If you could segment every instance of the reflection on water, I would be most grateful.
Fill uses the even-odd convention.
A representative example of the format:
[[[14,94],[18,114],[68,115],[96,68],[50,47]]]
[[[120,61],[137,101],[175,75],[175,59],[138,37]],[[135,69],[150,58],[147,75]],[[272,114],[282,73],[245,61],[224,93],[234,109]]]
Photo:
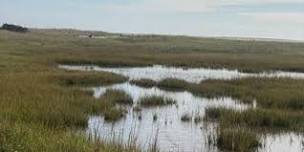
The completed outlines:
[[[123,90],[127,93],[134,99],[135,105],[132,107],[127,107],[128,111],[127,115],[120,121],[113,123],[109,123],[105,122],[102,116],[91,116],[88,123],[87,133],[91,136],[97,137],[104,140],[111,141],[113,140],[122,143],[128,143],[132,140],[142,148],[145,149],[149,148],[153,142],[157,141],[157,146],[161,151],[170,152],[180,151],[183,152],[198,152],[203,151],[218,152],[219,150],[208,142],[216,133],[217,124],[209,122],[201,122],[196,124],[193,120],[189,123],[182,122],[181,118],[183,114],[189,114],[193,117],[199,116],[203,117],[206,107],[224,107],[239,110],[243,110],[254,107],[256,105],[247,105],[239,102],[228,97],[209,99],[196,96],[187,91],[181,92],[177,92],[165,91],[158,88],[143,88],[127,83],[113,85],[95,88],[93,88],[95,97],[98,98],[104,94],[107,89],[118,89]],[[284,133],[282,134],[269,134],[261,136],[261,141],[264,145],[257,150],[260,152],[303,152],[304,148],[304,139],[303,135],[298,135],[294,133]],[[145,108],[140,112],[132,111],[141,97],[142,97],[151,95],[158,95],[174,99],[177,101],[177,105],[154,108]],[[157,120],[152,119],[156,113],[157,117]]]
[[[107,123],[102,116],[93,116],[89,119],[87,131],[88,135],[94,137],[103,139],[109,141],[115,140],[116,142],[127,143],[134,142],[144,149],[150,147],[153,142],[157,140],[157,145],[161,151],[171,151],[192,152],[201,151],[218,152],[217,147],[209,144],[209,140],[216,134],[217,123],[203,122],[195,123],[194,117],[204,117],[206,107],[223,107],[238,110],[243,110],[256,107],[256,101],[251,105],[243,104],[229,97],[225,97],[209,99],[196,96],[189,92],[185,91],[177,92],[166,91],[155,87],[151,88],[143,88],[127,83],[113,85],[94,88],[94,97],[98,98],[104,94],[107,89],[119,89],[124,91],[132,97],[135,103],[134,106],[127,106],[128,114],[121,120],[114,123]],[[62,65],[58,67],[70,70],[95,71],[107,71],[123,75],[133,79],[140,79],[145,78],[157,81],[167,78],[175,78],[197,83],[203,80],[212,79],[219,79],[228,80],[236,78],[251,77],[287,77],[299,79],[304,79],[304,73],[284,72],[279,71],[271,73],[259,73],[257,74],[243,73],[236,70],[217,69],[193,68],[187,69],[161,66],[157,65],[152,67],[126,68],[105,68],[94,66],[68,66]],[[283,133],[281,134],[261,134],[261,141],[263,146],[258,149],[259,152],[304,152],[304,134]],[[133,110],[140,98],[152,95],[156,95],[174,99],[177,101],[176,105],[153,108],[145,108],[140,112]],[[181,121],[181,117],[185,114],[192,116],[192,121],[185,123]]]
[[[283,133],[279,134],[272,134],[264,135],[264,137],[262,137],[262,141],[263,145],[259,150],[259,151],[266,152],[304,152],[304,138],[303,134],[289,133]]]
[[[177,105],[154,108],[148,108],[144,109],[140,112],[134,112],[132,107],[128,107],[128,113],[124,119],[113,124],[111,123],[105,123],[103,117],[91,117],[89,121],[88,133],[97,135],[104,139],[119,139],[126,143],[130,139],[130,135],[138,142],[135,142],[143,147],[148,147],[154,140],[157,136],[158,146],[162,151],[186,151],[188,152],[205,150],[209,147],[209,151],[217,151],[216,147],[210,147],[206,140],[208,135],[215,130],[216,124],[202,122],[197,124],[195,122],[189,123],[182,122],[181,119],[182,115],[188,114],[194,117],[198,116],[203,117],[206,107],[223,107],[240,110],[246,109],[251,106],[242,104],[237,101],[227,97],[213,99],[209,99],[195,96],[189,92],[186,91],[182,92],[173,92],[161,90],[157,88],[143,88],[127,83],[122,84],[114,85],[106,87],[94,88],[94,96],[97,98],[104,94],[106,90],[110,88],[123,90],[127,93],[134,99],[135,105],[141,97],[154,95],[158,95],[174,99],[177,101]],[[152,120],[155,113],[157,116],[157,121]],[[139,115],[141,116],[141,120],[138,119]]]
[[[248,73],[240,72],[237,70],[218,69],[198,68],[190,68],[184,69],[186,68],[168,67],[159,65],[155,65],[150,67],[134,67],[112,68],[93,66],[80,66],[60,65],[59,68],[71,70],[92,71],[102,71],[111,72],[129,77],[131,79],[143,79],[141,78],[151,79],[157,81],[162,80],[168,78],[174,78],[196,83],[197,83],[203,80],[214,79],[225,80],[229,80],[238,78],[251,77],[283,77],[299,79],[304,79],[304,73],[294,72],[288,72],[278,71],[266,73]]]

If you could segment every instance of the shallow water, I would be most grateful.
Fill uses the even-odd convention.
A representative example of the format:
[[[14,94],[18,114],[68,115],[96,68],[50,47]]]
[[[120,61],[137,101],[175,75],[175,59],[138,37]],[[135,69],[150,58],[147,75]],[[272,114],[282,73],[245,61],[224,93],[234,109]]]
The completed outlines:
[[[117,142],[126,143],[131,140],[134,141],[144,149],[148,148],[157,138],[157,145],[160,150],[165,152],[170,151],[193,152],[208,151],[215,152],[220,151],[214,146],[208,144],[208,139],[215,135],[217,125],[216,123],[204,122],[195,123],[193,119],[197,116],[203,117],[207,107],[224,107],[239,110],[243,110],[254,107],[254,105],[243,104],[238,101],[228,97],[209,99],[196,96],[187,91],[179,92],[164,91],[158,88],[143,88],[130,84],[126,83],[103,87],[93,88],[95,97],[98,98],[104,94],[107,89],[116,89],[123,90],[127,93],[134,99],[135,105],[127,108],[128,112],[124,119],[114,123],[109,123],[105,122],[102,116],[92,116],[89,120],[87,132],[90,136],[97,137],[107,141],[111,141],[113,140]],[[261,138],[263,145],[258,151],[263,152],[284,152],[289,149],[294,152],[302,152],[303,148],[303,136],[292,133],[286,133],[284,134],[269,134]],[[177,105],[167,106],[155,108],[143,108],[141,112],[136,112],[132,110],[141,97],[150,96],[152,95],[158,95],[174,99],[177,101]],[[188,114],[192,116],[192,121],[188,122],[182,122],[181,118],[184,114]],[[153,115],[157,114],[157,120],[153,121]],[[141,120],[139,120],[138,116],[142,116]]]
[[[135,103],[133,106],[125,106],[128,112],[124,118],[117,122],[113,123],[105,122],[103,116],[94,116],[90,117],[88,124],[87,132],[88,136],[102,139],[106,141],[113,141],[127,144],[132,140],[144,150],[152,146],[155,141],[157,141],[157,145],[160,150],[165,152],[169,151],[194,152],[202,151],[219,152],[217,148],[208,142],[216,133],[217,124],[203,121],[195,124],[194,117],[204,117],[206,107],[223,107],[238,110],[244,110],[250,108],[255,108],[256,104],[254,100],[252,105],[242,103],[229,97],[225,97],[210,99],[196,96],[189,92],[185,91],[174,92],[162,90],[156,87],[150,88],[144,88],[136,86],[128,82],[120,84],[93,88],[95,98],[99,98],[105,93],[107,89],[119,89],[124,91],[132,97]],[[140,79],[144,78],[159,81],[168,78],[176,78],[191,82],[197,83],[203,80],[212,79],[230,80],[231,79],[249,77],[285,77],[297,79],[304,79],[304,73],[284,72],[280,71],[269,73],[243,73],[236,70],[218,69],[192,68],[187,69],[161,66],[157,65],[150,67],[124,68],[106,68],[95,66],[69,66],[61,65],[60,68],[71,70],[90,71],[104,71],[111,72],[129,77],[131,79]],[[262,145],[257,151],[260,152],[304,152],[304,135],[290,132],[278,134],[260,134]],[[177,100],[177,105],[152,108],[143,108],[141,112],[132,111],[141,97],[149,96],[158,95]],[[190,122],[182,122],[181,117],[185,114],[191,115],[192,119]],[[152,119],[154,115],[157,115],[157,120]]]
[[[162,96],[173,99],[177,101],[177,105],[167,106],[155,108],[143,108],[141,112],[132,111],[133,107],[128,107],[128,113],[124,119],[113,124],[111,123],[105,123],[102,117],[91,117],[89,121],[88,133],[97,135],[103,139],[111,140],[111,139],[116,138],[116,140],[122,140],[123,143],[127,143],[131,134],[136,139],[136,143],[146,148],[152,143],[157,136],[158,146],[162,151],[183,151],[188,152],[205,150],[211,148],[216,152],[216,147],[210,147],[206,140],[208,135],[214,130],[215,124],[206,123],[202,122],[197,124],[192,120],[192,122],[182,122],[181,118],[184,114],[188,114],[192,116],[192,119],[197,116],[203,117],[206,107],[224,107],[239,110],[246,109],[252,105],[243,104],[228,97],[225,97],[213,99],[209,99],[195,96],[189,92],[185,91],[181,92],[174,92],[161,90],[157,88],[143,88],[127,83],[104,87],[94,88],[94,96],[97,98],[102,96],[108,88],[123,90],[133,98],[136,105],[140,98],[147,96],[155,95]],[[157,114],[157,120],[153,121],[153,114]],[[143,118],[140,120],[138,119],[139,115]]]
[[[198,83],[201,81],[211,79],[225,80],[229,80],[238,78],[253,77],[266,77],[270,78],[275,77],[291,78],[298,79],[304,79],[304,73],[294,72],[287,72],[279,71],[259,73],[247,73],[241,72],[237,70],[217,69],[199,68],[189,68],[169,67],[160,65],[156,65],[149,67],[131,67],[113,68],[94,66],[80,66],[60,65],[59,68],[71,70],[90,71],[102,71],[111,72],[125,76],[129,77],[131,79],[150,79],[158,81],[168,78],[174,78],[184,80],[190,82]]]
[[[258,151],[267,152],[304,152],[304,136],[303,134],[289,133],[282,133],[280,134],[272,134],[264,135],[261,142],[264,144]]]

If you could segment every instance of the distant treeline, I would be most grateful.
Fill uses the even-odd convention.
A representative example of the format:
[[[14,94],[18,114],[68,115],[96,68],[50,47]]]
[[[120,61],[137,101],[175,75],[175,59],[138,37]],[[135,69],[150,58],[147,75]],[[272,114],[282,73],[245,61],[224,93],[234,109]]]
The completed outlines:
[[[15,32],[27,32],[28,30],[28,28],[17,25],[9,24],[3,24],[1,27],[1,29]]]

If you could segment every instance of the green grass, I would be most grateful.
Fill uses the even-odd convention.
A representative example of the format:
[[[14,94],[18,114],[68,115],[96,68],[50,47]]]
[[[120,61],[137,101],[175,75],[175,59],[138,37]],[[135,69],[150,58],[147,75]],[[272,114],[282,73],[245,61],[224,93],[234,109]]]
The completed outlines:
[[[91,92],[79,90],[79,87],[88,86],[105,85],[124,82],[126,78],[114,74],[103,72],[69,72],[58,68],[58,64],[94,64],[104,66],[144,66],[156,64],[175,66],[220,68],[237,69],[250,72],[275,70],[304,71],[304,43],[269,42],[226,40],[207,38],[160,36],[143,36],[115,39],[82,39],[77,36],[90,33],[86,31],[64,30],[45,30],[32,29],[26,33],[17,33],[0,30],[0,144],[0,151],[101,151],[105,152],[136,151],[138,150],[121,144],[101,142],[96,143],[87,139],[84,135],[79,134],[79,130],[86,127],[89,116],[99,114],[109,115],[113,119],[119,118],[121,113],[108,98],[94,99]],[[242,116],[239,123],[250,124],[264,124],[254,120],[260,117],[276,122],[286,114],[288,118],[292,117],[293,122],[283,123],[283,126],[297,123],[299,125],[303,125],[303,120],[297,117],[303,117],[303,80],[279,79],[253,79],[248,79],[229,81],[206,81],[196,85],[177,82],[163,83],[162,87],[183,88],[200,95],[212,97],[217,96],[231,96],[249,102],[256,98],[259,107],[263,108],[267,116],[261,116],[253,112],[246,117],[252,117],[249,123]],[[274,113],[279,118],[269,118],[268,113]],[[98,35],[112,35],[111,33],[93,32]],[[273,127],[269,124],[268,129]]]
[[[167,79],[161,80],[161,81],[157,83],[157,86],[164,89],[173,90],[185,90],[183,89],[187,88],[188,84],[189,83],[183,80],[181,80],[169,78]]]
[[[97,105],[95,111],[101,111],[100,113],[104,115],[104,119],[109,122],[114,122],[124,117],[126,110],[121,107],[117,106],[117,104],[132,105],[133,103],[133,99],[128,94],[121,90],[107,89],[104,95],[100,97],[101,98],[96,100],[98,100],[95,104]]]
[[[198,95],[210,98],[226,96],[230,96],[239,100],[245,103],[251,103],[256,99],[258,107],[267,108],[290,109],[295,110],[303,110],[304,106],[304,94],[302,93],[304,90],[304,80],[299,80],[287,78],[242,78],[244,79],[226,80],[209,80],[203,81],[199,84],[186,82],[186,81],[174,79],[166,79],[159,82],[155,85],[163,89],[170,90],[186,90]]]
[[[256,151],[256,149],[262,144],[260,144],[258,136],[254,133],[250,131],[245,129],[241,129],[237,128],[238,129],[221,129],[218,131],[217,144],[218,147],[223,150],[230,151],[243,152]]]
[[[131,80],[130,83],[138,86],[147,88],[151,88],[157,85],[157,82],[154,81],[150,79],[141,79],[137,80]]]
[[[107,85],[117,83],[121,83],[127,81],[127,78],[116,74],[105,72],[67,72],[60,75],[56,76],[60,84],[68,86],[94,86]]]
[[[1,90],[6,90],[0,92],[0,104],[3,109],[1,110],[0,115],[1,136],[0,138],[1,144],[0,149],[4,151],[13,151],[17,150],[24,151],[93,151],[99,151],[97,147],[96,147],[82,135],[76,135],[73,130],[77,128],[81,129],[87,127],[88,117],[92,115],[105,113],[106,107],[114,107],[104,100],[94,99],[91,92],[80,90],[78,86],[66,86],[61,84],[58,78],[59,78],[64,74],[61,70],[57,72],[42,72],[34,73],[30,72],[10,73],[10,72],[0,75],[0,86]],[[105,152],[107,148],[111,148],[111,145],[104,145],[104,150],[99,150]]]
[[[252,109],[244,111],[238,111],[230,110],[222,108],[210,108],[206,110],[205,120],[216,120],[220,122],[223,127],[229,126],[227,127],[240,126],[247,127],[257,129],[265,129],[269,130],[273,129],[288,130],[292,130],[303,131],[304,121],[303,112],[298,112],[286,111],[271,109]]]
[[[166,78],[168,79],[164,79],[158,82],[155,81],[150,79],[143,79],[135,80],[131,80],[130,83],[141,87],[151,88],[152,87],[158,87],[162,89],[173,91],[185,90],[189,84],[189,83],[183,80],[176,79],[172,78]]]
[[[131,105],[133,104],[133,100],[131,96],[125,92],[121,90],[109,89],[108,88],[103,96],[105,98],[110,98],[111,102],[113,102],[119,104],[127,104]]]
[[[139,100],[139,104],[144,107],[148,107],[163,106],[171,105],[176,104],[176,101],[172,99],[163,97],[164,96],[146,96],[148,97],[144,97],[140,99]]]
[[[106,110],[105,109],[104,115],[104,119],[109,122],[114,122],[120,119],[124,116],[125,111],[123,109],[115,108],[111,108]]]
[[[0,151],[10,152],[23,151],[34,152],[38,151],[49,152],[60,151],[65,152],[69,151],[76,152],[122,152],[120,151],[131,152],[138,151],[138,148],[133,146],[115,143],[106,143],[99,141],[92,141],[87,139],[84,134],[78,132],[80,131],[65,129],[50,129],[47,127],[36,124],[15,123],[13,124],[0,123]]]

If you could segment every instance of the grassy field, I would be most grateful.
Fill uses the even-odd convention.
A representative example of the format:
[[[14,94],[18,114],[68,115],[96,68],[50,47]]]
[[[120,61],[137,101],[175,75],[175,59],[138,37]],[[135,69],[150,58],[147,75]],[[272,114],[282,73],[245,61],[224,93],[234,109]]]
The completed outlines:
[[[90,86],[105,85],[124,82],[127,78],[110,73],[103,72],[99,73],[92,72],[86,73],[65,71],[57,68],[58,64],[93,64],[107,66],[141,66],[157,64],[177,66],[223,68],[238,69],[249,72],[276,70],[297,71],[304,71],[304,43],[266,42],[230,40],[177,36],[161,36],[157,35],[124,37],[117,38],[99,39],[79,38],[79,35],[92,33],[72,30],[44,30],[32,29],[27,33],[17,33],[0,30],[0,151],[112,151],[137,151],[136,146],[123,145],[115,143],[97,142],[91,141],[78,132],[87,125],[88,117],[93,114],[103,114],[110,120],[115,120],[120,118],[123,112],[115,107],[114,103],[119,102],[127,97],[120,92],[123,97],[118,99],[112,95],[99,99],[94,99],[91,92],[81,90],[80,86]],[[297,130],[303,129],[304,87],[304,80],[278,79],[250,79],[227,81],[218,81],[214,80],[206,81],[196,85],[174,80],[175,81],[165,80],[157,84],[163,88],[185,89],[200,95],[212,97],[221,96],[231,96],[245,102],[251,102],[256,99],[260,111],[249,111],[245,118],[238,113],[230,112],[238,121],[224,120],[232,124],[252,125],[272,128],[278,124],[283,128],[288,129],[297,123]],[[96,35],[110,36],[114,34],[101,32],[95,32]],[[156,85],[152,81],[147,83],[141,82],[142,85]],[[248,145],[256,144],[255,140],[251,140]],[[225,137],[229,137],[230,130],[226,131]],[[291,118],[296,121],[283,121]],[[250,133],[248,137],[256,137]],[[222,118],[219,111],[218,119]],[[265,119],[265,122],[256,121]]]

